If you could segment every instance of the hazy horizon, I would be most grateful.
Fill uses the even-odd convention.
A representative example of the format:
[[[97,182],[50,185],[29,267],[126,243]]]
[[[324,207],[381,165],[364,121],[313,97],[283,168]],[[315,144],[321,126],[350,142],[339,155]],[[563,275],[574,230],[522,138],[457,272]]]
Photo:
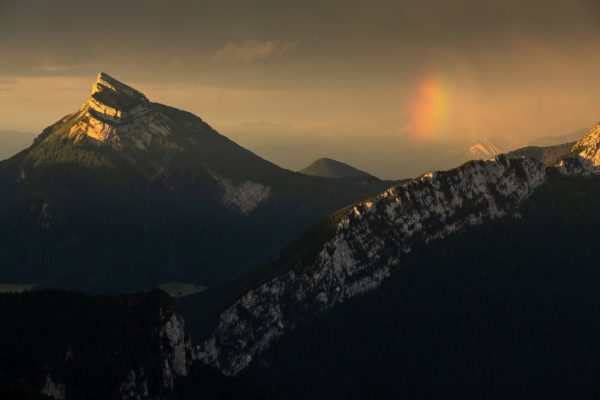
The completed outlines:
[[[460,0],[451,4],[440,0],[399,2],[388,0],[371,2],[337,1],[181,1],[171,5],[157,0],[122,2],[0,0],[0,51],[11,56],[0,59],[0,129],[36,132],[81,107],[98,72],[102,70],[145,93],[152,100],[192,112],[254,152],[269,146],[280,148],[279,160],[287,161],[287,168],[300,168],[314,153],[341,159],[384,178],[396,178],[429,168],[443,168],[458,160],[468,145],[484,136],[506,150],[524,145],[539,137],[563,135],[595,124],[600,118],[595,99],[600,86],[594,70],[600,58],[596,49],[600,41],[600,30],[595,20],[600,4],[592,0],[560,1],[490,1]],[[282,127],[264,144],[266,135],[254,129],[262,123]],[[299,157],[297,150],[300,145],[312,146]]]

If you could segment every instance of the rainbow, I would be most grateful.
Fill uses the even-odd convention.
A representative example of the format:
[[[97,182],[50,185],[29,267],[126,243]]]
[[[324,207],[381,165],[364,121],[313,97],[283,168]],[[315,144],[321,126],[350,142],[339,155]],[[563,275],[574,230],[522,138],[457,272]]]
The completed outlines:
[[[441,139],[444,137],[450,115],[449,108],[449,86],[440,74],[430,74],[427,78],[423,79],[417,86],[417,93],[415,102],[411,108],[411,126],[417,140],[430,140]]]

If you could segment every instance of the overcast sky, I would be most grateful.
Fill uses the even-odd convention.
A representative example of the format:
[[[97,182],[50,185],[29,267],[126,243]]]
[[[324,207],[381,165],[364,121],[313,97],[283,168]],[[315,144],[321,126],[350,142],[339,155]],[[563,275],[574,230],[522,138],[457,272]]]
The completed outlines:
[[[78,108],[86,98],[97,73],[102,70],[146,93],[153,100],[192,111],[215,126],[232,129],[263,121],[289,125],[317,135],[321,126],[352,126],[348,131],[382,132],[404,142],[434,145],[449,142],[470,142],[484,135],[507,147],[539,136],[565,134],[600,120],[600,81],[597,70],[600,60],[600,0],[368,0],[194,0],[103,0],[0,0],[0,129],[37,131]],[[343,140],[343,128],[334,133]]]

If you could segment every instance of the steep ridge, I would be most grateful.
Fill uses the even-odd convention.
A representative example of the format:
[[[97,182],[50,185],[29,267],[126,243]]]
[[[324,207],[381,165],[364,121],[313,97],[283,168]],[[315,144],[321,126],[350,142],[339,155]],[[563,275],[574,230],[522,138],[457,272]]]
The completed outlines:
[[[144,94],[101,72],[94,84],[90,95],[80,109],[44,130],[31,147],[0,164],[0,281],[72,288],[96,292],[110,292],[143,289],[168,281],[196,281],[205,286],[237,276],[242,271],[270,258],[301,232],[328,214],[345,205],[366,198],[391,186],[391,181],[339,182],[288,171],[262,159],[219,134],[201,119],[189,113],[149,101]]]
[[[286,333],[315,319],[325,311],[351,298],[375,288],[401,266],[401,258],[416,248],[420,249],[455,232],[469,232],[467,228],[512,216],[520,219],[519,207],[541,186],[545,184],[549,175],[556,177],[562,175],[567,181],[581,179],[581,186],[586,187],[586,178],[571,178],[589,176],[596,173],[599,166],[596,160],[600,143],[600,127],[595,125],[578,143],[563,145],[551,155],[553,160],[529,158],[517,154],[503,155],[487,161],[473,161],[453,170],[426,174],[404,185],[387,190],[383,194],[342,211],[307,233],[280,258],[239,285],[246,288],[246,293],[237,297],[215,296],[208,292],[202,299],[209,309],[222,311],[218,320],[194,329],[194,335],[205,340],[195,349],[194,357],[230,375],[236,375],[270,347],[271,343]],[[183,308],[190,315],[189,302]]]
[[[267,349],[274,340],[303,322],[311,319],[328,309],[357,295],[376,288],[394,270],[400,267],[401,256],[412,251],[413,247],[423,245],[475,225],[516,214],[519,204],[530,196],[546,180],[546,169],[540,161],[525,158],[514,159],[501,156],[494,160],[470,162],[453,170],[426,174],[404,185],[392,188],[377,197],[358,204],[341,213],[330,237],[317,245],[317,255],[289,266],[287,271],[248,292],[223,312],[214,333],[196,349],[194,357],[218,368],[226,374],[235,375],[249,365],[256,356]]]
[[[600,176],[566,177],[549,168],[547,181],[519,206],[519,218],[505,218],[471,228],[419,247],[401,257],[401,267],[393,271],[380,287],[335,306],[277,339],[246,368],[238,374],[238,378],[268,390],[273,398],[300,399],[466,399],[593,399],[600,394],[597,372],[600,367],[600,346],[597,340],[600,330],[600,269],[595,261],[600,240]]]

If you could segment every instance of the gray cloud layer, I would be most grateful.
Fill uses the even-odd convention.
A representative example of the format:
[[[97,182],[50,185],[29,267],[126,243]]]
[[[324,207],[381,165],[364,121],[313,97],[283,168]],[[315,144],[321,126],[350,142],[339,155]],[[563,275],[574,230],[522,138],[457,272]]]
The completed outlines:
[[[296,53],[290,60],[319,64],[353,63],[360,67],[363,57],[377,57],[369,62],[378,63],[377,59],[400,66],[414,62],[406,58],[407,53],[423,56],[431,52],[462,54],[503,45],[516,36],[534,37],[549,41],[564,40],[565,36],[598,36],[597,18],[600,13],[600,2],[593,0],[413,0],[409,1],[381,0],[367,2],[360,0],[308,0],[300,1],[278,0],[182,0],[167,2],[160,0],[98,1],[84,0],[3,0],[0,4],[0,51],[11,56],[0,58],[0,72],[12,74],[62,74],[77,71],[86,72],[100,65],[128,65],[132,68],[139,68],[138,61],[143,60],[146,69],[156,69],[151,73],[169,68],[181,74],[191,75],[194,69],[205,67],[217,51],[225,46],[243,46],[250,41],[284,45],[302,39],[305,51]],[[239,59],[254,58],[243,54]]]

